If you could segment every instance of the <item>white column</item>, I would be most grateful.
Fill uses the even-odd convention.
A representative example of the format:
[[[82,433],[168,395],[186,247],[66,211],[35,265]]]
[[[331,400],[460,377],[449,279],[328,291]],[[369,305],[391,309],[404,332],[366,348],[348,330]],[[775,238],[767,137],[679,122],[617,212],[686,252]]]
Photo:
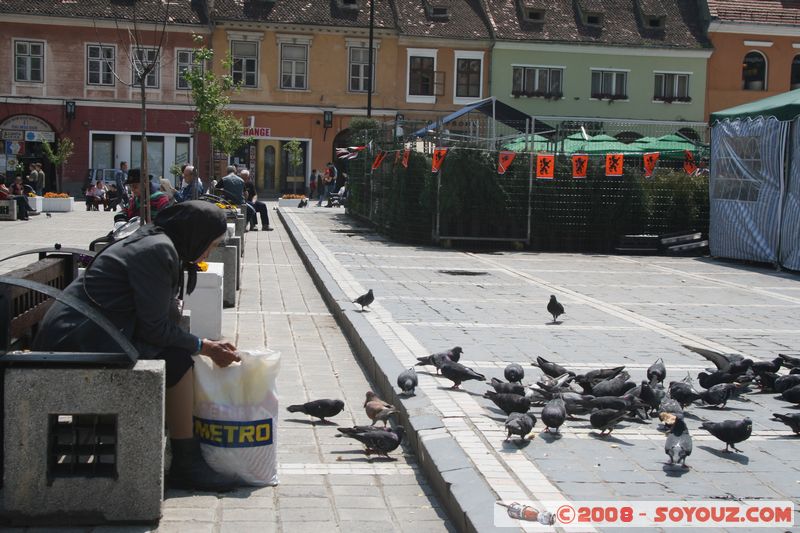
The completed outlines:
[[[176,142],[176,136],[164,136],[164,158],[163,162],[164,168],[161,174],[163,177],[167,179],[174,185],[175,177],[170,172],[171,165],[175,162]]]
[[[131,168],[131,135],[126,133],[115,134],[115,168],[119,168],[120,161],[126,161]]]

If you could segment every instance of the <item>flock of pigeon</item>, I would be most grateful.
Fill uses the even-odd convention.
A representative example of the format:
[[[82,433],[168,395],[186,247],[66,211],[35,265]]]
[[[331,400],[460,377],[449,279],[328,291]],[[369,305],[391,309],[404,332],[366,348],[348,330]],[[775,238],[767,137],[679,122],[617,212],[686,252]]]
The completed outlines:
[[[628,418],[648,419],[657,416],[666,434],[665,451],[670,463],[687,468],[686,459],[692,452],[692,437],[685,420],[686,410],[696,402],[723,410],[728,401],[755,390],[779,393],[778,399],[800,405],[800,358],[782,354],[770,361],[755,361],[738,354],[724,354],[697,347],[683,346],[713,363],[714,368],[698,374],[699,389],[694,388],[691,376],[664,385],[667,375],[666,365],[661,357],[647,369],[646,379],[637,384],[631,380],[624,366],[592,370],[579,374],[540,356],[533,365],[543,373],[534,385],[523,385],[524,367],[514,362],[504,369],[505,381],[492,377],[488,384],[492,387],[483,395],[507,415],[504,425],[508,441],[514,436],[524,439],[529,436],[540,418],[545,432],[557,435],[564,424],[582,415],[588,415],[590,424],[603,437],[609,435],[619,423]],[[403,426],[389,428],[386,421],[398,411],[369,390],[363,407],[372,425],[338,429],[342,436],[356,439],[364,444],[368,455],[374,453],[385,456],[400,445],[404,433]],[[452,382],[451,389],[457,390],[464,381],[486,381],[486,376],[458,362],[464,350],[457,346],[449,350],[418,358],[417,366],[434,366],[436,374]],[[727,445],[723,452],[740,451],[735,445],[747,440],[752,432],[752,422],[748,417],[717,422],[703,421],[700,427]],[[324,399],[287,407],[290,412],[301,412],[324,420],[341,412],[344,407],[343,401]],[[415,368],[411,367],[398,376],[397,385],[405,395],[413,395],[419,381]],[[786,414],[774,413],[774,418],[788,426],[796,435],[800,435],[800,411]],[[546,308],[555,322],[565,313],[563,305],[552,295]],[[375,300],[371,290],[353,302],[362,306],[362,310]],[[541,406],[539,417],[531,410]],[[374,425],[378,421],[385,423],[382,428]],[[789,373],[779,373],[781,368],[787,369]]]

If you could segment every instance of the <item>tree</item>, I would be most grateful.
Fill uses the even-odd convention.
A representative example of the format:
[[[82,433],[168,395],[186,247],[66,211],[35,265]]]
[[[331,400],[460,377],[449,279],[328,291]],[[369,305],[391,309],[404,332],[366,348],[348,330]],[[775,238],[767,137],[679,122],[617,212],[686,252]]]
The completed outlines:
[[[56,183],[57,191],[61,193],[62,187],[63,168],[74,151],[74,142],[68,137],[63,137],[59,139],[55,153],[48,142],[42,142],[42,148],[45,156],[56,168]]]
[[[283,149],[287,154],[289,166],[289,172],[297,172],[297,170],[302,168],[303,160],[303,153],[302,144],[296,139],[294,139],[284,144]],[[293,182],[293,192],[296,192],[296,182]],[[296,175],[295,173],[290,175]]]
[[[230,102],[230,93],[238,91],[240,86],[230,74],[216,75],[213,70],[214,51],[203,45],[204,37],[194,34],[193,39],[200,47],[193,50],[193,67],[184,71],[184,77],[190,88],[195,108],[194,124],[197,131],[210,135],[212,149],[228,155],[250,142],[250,138],[243,137],[243,123],[226,109]],[[232,60],[229,54],[221,63],[224,72],[230,72]]]

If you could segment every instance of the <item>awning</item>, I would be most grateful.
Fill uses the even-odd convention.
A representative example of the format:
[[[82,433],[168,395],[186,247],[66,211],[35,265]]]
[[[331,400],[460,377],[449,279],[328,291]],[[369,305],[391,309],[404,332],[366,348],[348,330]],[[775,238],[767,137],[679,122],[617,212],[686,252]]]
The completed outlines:
[[[538,134],[552,132],[554,128],[507,104],[500,101],[493,96],[464,107],[444,117],[438,121],[430,123],[424,128],[415,131],[413,135],[417,137],[423,137],[427,135],[438,127],[453,121],[471,112],[480,112],[520,132],[525,132],[526,120],[531,120],[533,124],[533,133]]]
[[[781,121],[786,121],[791,120],[800,115],[800,89],[798,89],[744,104],[716,112],[711,114],[709,122],[713,125],[715,122],[727,119],[734,120],[746,118],[765,117],[774,117]]]

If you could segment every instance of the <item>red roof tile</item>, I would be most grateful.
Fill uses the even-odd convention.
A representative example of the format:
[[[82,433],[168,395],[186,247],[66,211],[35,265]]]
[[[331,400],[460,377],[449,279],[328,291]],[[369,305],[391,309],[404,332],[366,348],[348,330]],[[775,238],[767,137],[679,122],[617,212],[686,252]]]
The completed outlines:
[[[800,25],[800,0],[708,0],[709,11],[712,18],[724,22],[733,22],[788,25]]]

